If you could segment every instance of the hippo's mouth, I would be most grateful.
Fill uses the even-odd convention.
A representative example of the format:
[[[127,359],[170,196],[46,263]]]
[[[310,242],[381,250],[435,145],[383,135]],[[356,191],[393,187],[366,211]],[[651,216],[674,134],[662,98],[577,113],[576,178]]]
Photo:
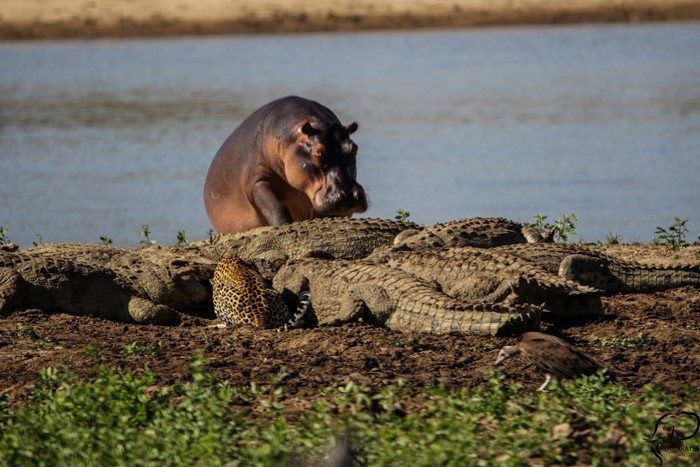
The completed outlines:
[[[359,184],[355,184],[350,191],[344,191],[332,189],[326,191],[325,195],[321,195],[321,202],[316,204],[314,208],[317,213],[324,216],[342,216],[365,212],[368,207],[368,202],[364,190]]]

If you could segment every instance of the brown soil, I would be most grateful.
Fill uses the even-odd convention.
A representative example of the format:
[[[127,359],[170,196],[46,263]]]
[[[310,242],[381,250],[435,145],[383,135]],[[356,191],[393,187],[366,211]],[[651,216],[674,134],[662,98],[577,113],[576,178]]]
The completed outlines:
[[[176,327],[115,323],[87,317],[43,313],[37,310],[22,310],[0,321],[0,393],[7,393],[11,401],[22,401],[35,381],[37,372],[45,367],[66,368],[82,376],[88,375],[96,360],[95,354],[107,366],[140,371],[147,365],[154,373],[158,385],[169,385],[188,381],[191,361],[200,349],[207,362],[205,366],[216,375],[237,385],[246,385],[251,382],[267,383],[281,373],[289,374],[285,382],[286,394],[298,396],[299,409],[304,409],[304,396],[316,395],[319,389],[351,380],[370,387],[381,387],[403,377],[410,386],[418,388],[439,383],[455,388],[480,386],[486,381],[482,370],[492,368],[498,349],[515,339],[478,336],[410,335],[359,323],[338,327],[294,330],[287,332],[241,328],[232,330],[206,327],[216,321],[209,318],[188,316]],[[599,360],[616,373],[620,384],[632,391],[638,391],[646,384],[659,384],[671,393],[685,383],[700,386],[700,289],[691,286],[649,294],[629,294],[603,298],[604,315],[596,320],[547,327],[546,331],[562,336]],[[641,245],[610,248],[608,252],[643,262],[661,260],[671,263],[680,261],[667,247]],[[543,375],[523,361],[513,359],[505,369],[509,377],[534,390],[542,381]],[[629,348],[610,345],[610,340],[626,336],[637,339],[641,334],[650,337]],[[153,350],[152,355],[128,355],[125,349],[134,342]],[[685,248],[680,260],[697,264],[699,247]]]

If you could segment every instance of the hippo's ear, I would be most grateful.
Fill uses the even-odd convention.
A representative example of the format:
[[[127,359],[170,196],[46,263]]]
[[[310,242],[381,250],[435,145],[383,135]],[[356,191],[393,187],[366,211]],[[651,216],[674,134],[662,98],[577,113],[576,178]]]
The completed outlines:
[[[358,128],[359,126],[357,122],[352,122],[352,123],[348,125],[345,127],[349,134],[353,134]]]
[[[307,121],[301,126],[300,131],[304,134],[308,136],[314,136],[322,132],[312,126],[311,122]]]

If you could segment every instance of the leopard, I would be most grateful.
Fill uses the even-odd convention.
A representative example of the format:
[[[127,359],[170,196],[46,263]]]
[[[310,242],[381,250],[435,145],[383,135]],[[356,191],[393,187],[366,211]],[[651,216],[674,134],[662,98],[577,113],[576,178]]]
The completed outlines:
[[[310,296],[307,291],[299,295],[299,304],[295,313],[291,313],[281,294],[269,286],[254,264],[234,255],[227,255],[220,261],[215,269],[212,281],[214,312],[224,324],[219,327],[249,325],[261,329],[280,329],[285,330],[302,326],[304,322],[303,318],[310,304]]]

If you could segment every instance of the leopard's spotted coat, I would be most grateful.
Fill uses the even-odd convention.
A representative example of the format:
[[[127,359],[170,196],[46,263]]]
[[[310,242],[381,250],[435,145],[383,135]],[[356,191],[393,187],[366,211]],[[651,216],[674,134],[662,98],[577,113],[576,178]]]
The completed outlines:
[[[236,256],[226,256],[219,263],[215,270],[212,282],[214,310],[218,318],[228,325],[250,324],[258,328],[277,328],[282,327],[290,321],[290,313],[285,303],[278,292],[266,285],[264,280],[253,264],[246,261]]]

